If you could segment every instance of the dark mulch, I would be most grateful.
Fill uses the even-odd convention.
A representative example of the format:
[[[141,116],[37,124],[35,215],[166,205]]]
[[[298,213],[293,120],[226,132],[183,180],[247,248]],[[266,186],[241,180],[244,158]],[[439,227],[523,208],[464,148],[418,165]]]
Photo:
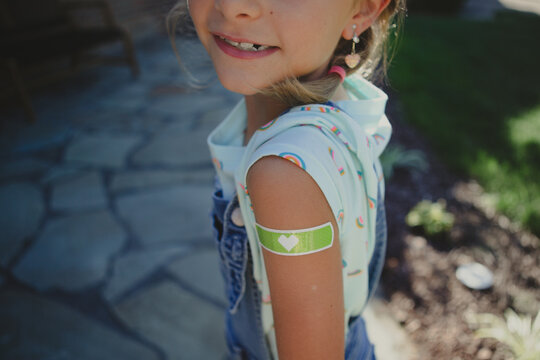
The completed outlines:
[[[508,306],[522,314],[528,313],[534,316],[540,307],[540,294],[539,239],[527,232],[518,229],[504,217],[499,215],[483,204],[482,190],[475,182],[453,173],[440,162],[421,135],[403,122],[398,102],[390,101],[387,111],[394,128],[391,144],[398,144],[408,149],[421,149],[426,155],[431,169],[425,174],[415,174],[399,168],[387,184],[386,202],[389,231],[387,258],[382,277],[382,285],[393,316],[402,324],[418,348],[418,359],[508,359],[509,355],[504,346],[492,339],[476,339],[463,316],[468,310],[480,313],[488,312],[501,315]],[[431,240],[415,234],[404,223],[405,216],[416,203],[423,199],[435,201],[440,198],[446,199],[448,210],[455,215],[455,224],[447,239]],[[482,263],[494,273],[495,284],[491,289],[480,291],[470,290],[460,283],[455,276],[455,271],[458,266],[473,261]]]

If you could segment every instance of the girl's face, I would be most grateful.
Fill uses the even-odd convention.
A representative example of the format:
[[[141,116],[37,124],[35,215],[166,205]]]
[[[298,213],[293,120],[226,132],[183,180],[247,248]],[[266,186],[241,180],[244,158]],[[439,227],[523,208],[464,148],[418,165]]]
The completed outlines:
[[[256,94],[257,90],[268,86],[290,76],[307,76],[308,80],[323,76],[335,48],[341,36],[352,37],[352,27],[353,21],[355,0],[189,0],[190,12],[199,38],[212,60],[218,76],[224,87],[232,91],[246,95]]]

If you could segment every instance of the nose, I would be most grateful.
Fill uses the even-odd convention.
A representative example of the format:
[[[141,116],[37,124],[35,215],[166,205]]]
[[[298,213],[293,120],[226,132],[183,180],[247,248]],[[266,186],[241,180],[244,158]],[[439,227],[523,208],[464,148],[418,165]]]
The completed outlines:
[[[243,19],[254,19],[260,16],[262,10],[260,4],[258,0],[215,0],[215,8],[219,11],[228,19],[242,20]]]

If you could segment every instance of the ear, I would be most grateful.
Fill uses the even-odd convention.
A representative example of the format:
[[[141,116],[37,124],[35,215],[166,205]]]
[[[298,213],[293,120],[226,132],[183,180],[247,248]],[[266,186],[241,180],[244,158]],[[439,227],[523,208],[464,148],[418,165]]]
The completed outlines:
[[[359,35],[369,28],[382,12],[389,4],[391,0],[358,0],[356,6],[354,7],[353,14],[342,33],[342,37],[347,40],[352,39],[353,35],[352,25],[356,23],[356,34]]]

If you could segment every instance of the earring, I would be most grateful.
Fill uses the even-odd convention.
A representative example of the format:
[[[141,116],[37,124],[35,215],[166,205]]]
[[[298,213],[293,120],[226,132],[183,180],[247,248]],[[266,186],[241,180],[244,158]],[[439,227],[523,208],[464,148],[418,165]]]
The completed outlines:
[[[352,45],[352,49],[351,54],[348,54],[345,58],[345,62],[349,68],[353,68],[357,66],[360,61],[360,55],[355,52],[355,45],[359,42],[359,38],[356,33],[356,24],[352,25],[353,32]]]
[[[189,13],[190,12],[189,1],[190,0],[186,0],[186,4],[188,12]]]

